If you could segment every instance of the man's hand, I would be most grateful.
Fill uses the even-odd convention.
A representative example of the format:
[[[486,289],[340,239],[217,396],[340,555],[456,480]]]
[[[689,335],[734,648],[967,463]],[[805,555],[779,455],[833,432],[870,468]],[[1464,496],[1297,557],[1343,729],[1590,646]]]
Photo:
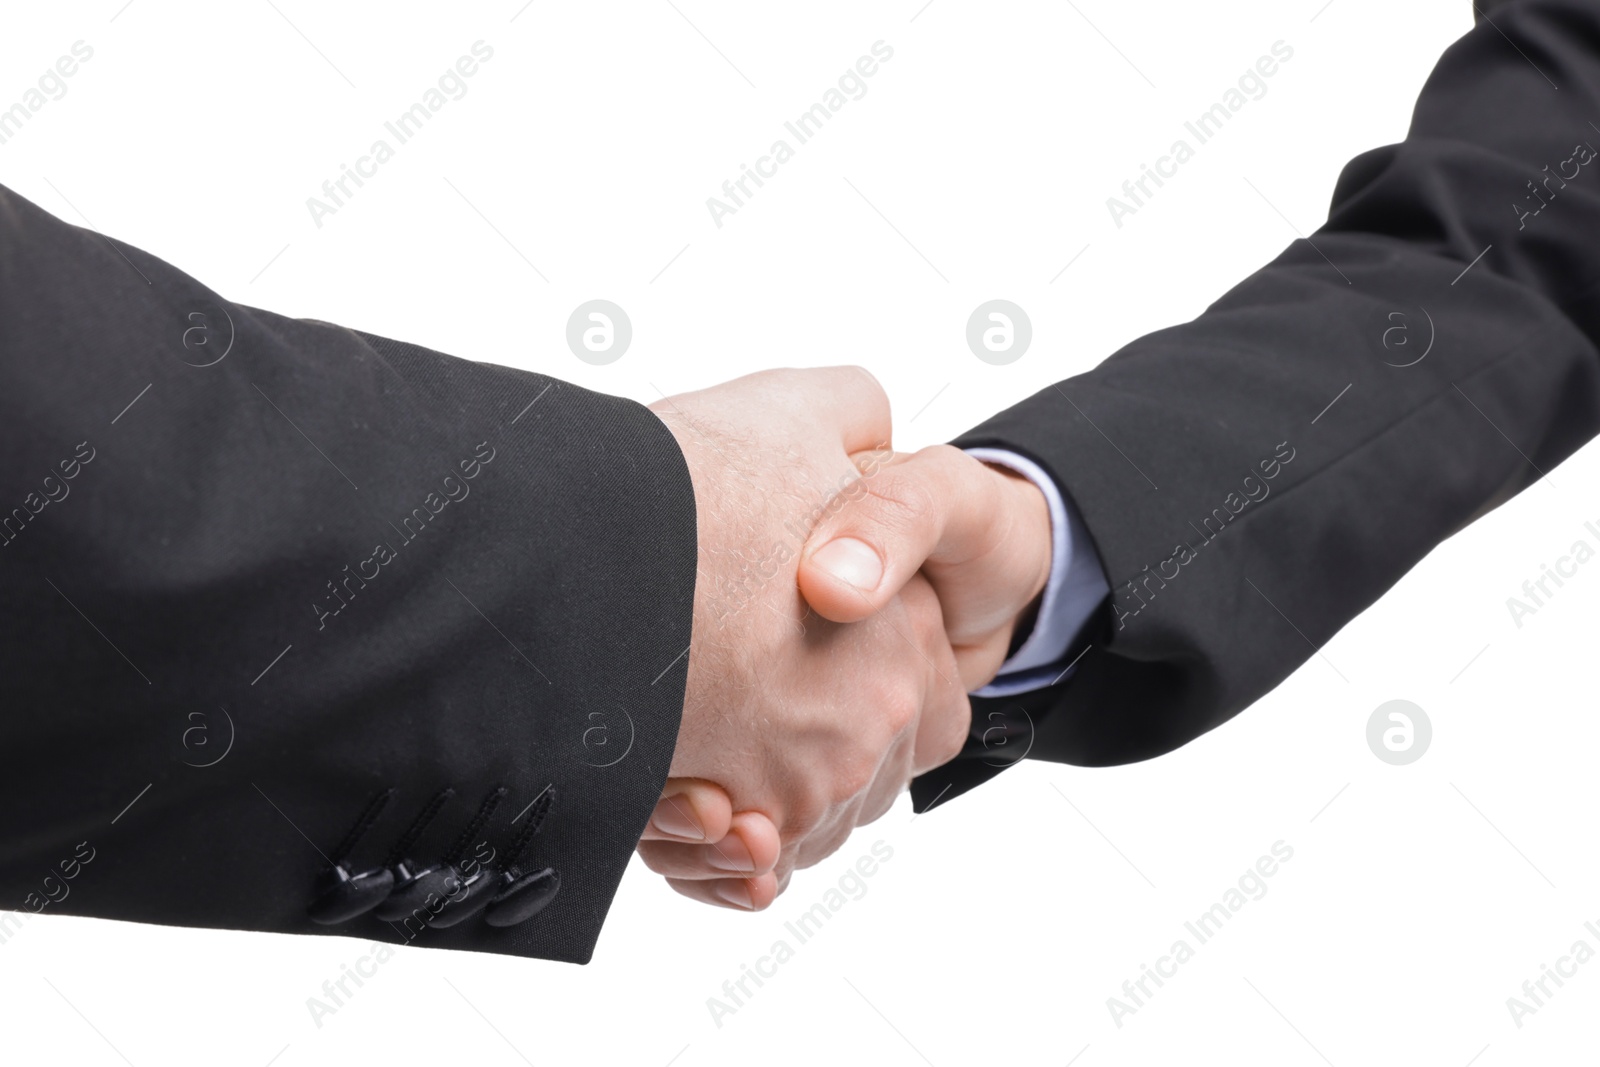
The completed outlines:
[[[825,518],[812,533],[802,557],[797,580],[806,601],[823,618],[846,623],[865,618],[884,607],[919,572],[930,582],[941,603],[945,630],[958,662],[963,689],[970,692],[992,681],[1004,662],[1015,631],[1028,622],[1047,581],[1052,563],[1051,519],[1045,497],[1032,482],[1008,470],[983,463],[952,446],[937,446],[891,460],[864,486],[865,492]]]
[[[895,592],[877,594],[847,627],[813,616],[800,596],[796,571],[810,528],[862,497],[885,472],[862,473],[889,444],[888,400],[872,376],[855,367],[765,372],[650,405],[679,440],[696,495],[700,561],[685,707],[667,792],[639,852],[677,891],[704,901],[759,908],[770,902],[795,868],[812,865],[839,847],[854,827],[882,816],[914,775],[952,759],[967,737],[971,710],[933,588],[913,572],[894,572]],[[700,823],[707,845],[671,821],[678,810],[715,791],[706,782],[722,787],[731,803],[728,834],[719,838],[721,807]],[[749,868],[730,878],[728,862],[746,863]]]
[[[638,849],[653,870],[664,875],[681,892],[701,901],[760,911],[771,903],[778,891],[775,869],[781,847],[778,830],[764,814],[752,811],[734,813],[728,793],[716,783],[690,778],[669,778]]]

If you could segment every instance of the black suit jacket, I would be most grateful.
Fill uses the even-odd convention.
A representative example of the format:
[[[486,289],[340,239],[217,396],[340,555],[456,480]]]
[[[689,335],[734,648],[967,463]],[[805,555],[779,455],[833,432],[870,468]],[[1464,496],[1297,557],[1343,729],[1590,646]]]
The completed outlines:
[[[231,302],[140,249],[61,222],[15,194],[0,188],[0,684],[0,908],[189,925],[351,936],[584,962],[669,769],[684,692],[696,563],[695,515],[688,472],[671,433],[644,407],[532,374],[471,362],[322,322],[298,321]],[[538,915],[508,928],[473,920],[435,929],[430,910],[384,923],[369,914],[328,926],[307,917],[317,880],[340,861],[354,874],[407,858],[422,866],[450,856],[490,873],[505,868],[544,791],[555,800],[518,867],[559,873],[560,891]],[[444,789],[456,791],[416,841],[401,838]],[[26,919],[0,912],[0,940],[19,935]]]
[[[1273,688],[1443,539],[1539,478],[1595,434],[1600,421],[1600,4],[1592,0],[1523,0],[1496,7],[1442,57],[1420,96],[1406,141],[1359,156],[1342,172],[1327,224],[1226,294],[1196,320],[1137,340],[1097,367],[997,415],[957,443],[1005,447],[1032,456],[1063,486],[1082,516],[1113,588],[1088,647],[1066,683],[1010,700],[974,700],[973,735],[961,757],[914,783],[918,811],[987,780],[1024,755],[1080,765],[1118,764],[1158,756],[1221,724]]]
[[[147,253],[64,223],[0,188],[0,605],[0,907],[190,925],[357,936],[584,962],[667,771],[681,711],[695,574],[693,494],[676,442],[646,409],[535,375],[467,362],[364,333],[234,305]],[[1600,137],[1600,8],[1575,0],[1514,3],[1448,52],[1422,96],[1410,138],[1347,167],[1329,224],[1232,291],[1197,321],[1137,341],[1098,368],[1004,412],[960,441],[1028,453],[1054,475],[1081,511],[1115,591],[1070,682],[1017,700],[975,702],[973,740],[959,760],[916,782],[918,810],[987,779],[1021,754],[1089,765],[1145,759],[1193,739],[1264,694],[1448,534],[1534,479],[1594,434],[1600,406],[1596,355],[1600,174],[1586,162],[1533,201],[1523,184]],[[474,918],[441,930],[424,915],[318,925],[306,914],[320,878],[445,858],[488,869],[559,870],[562,889],[541,913],[507,928]],[[1427,358],[1383,343],[1397,311],[1418,344],[1424,316],[1438,332]],[[542,798],[556,797],[542,832],[515,856]],[[0,939],[17,935],[17,920],[0,913]]]

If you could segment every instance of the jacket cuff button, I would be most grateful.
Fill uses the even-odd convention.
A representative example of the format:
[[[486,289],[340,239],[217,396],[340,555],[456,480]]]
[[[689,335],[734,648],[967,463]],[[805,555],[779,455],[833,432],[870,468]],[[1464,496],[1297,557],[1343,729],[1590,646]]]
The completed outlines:
[[[502,888],[494,896],[484,913],[484,923],[495,927],[507,927],[521,923],[534,916],[553,900],[559,891],[560,883],[559,873],[550,868],[513,878],[510,873],[502,878]]]

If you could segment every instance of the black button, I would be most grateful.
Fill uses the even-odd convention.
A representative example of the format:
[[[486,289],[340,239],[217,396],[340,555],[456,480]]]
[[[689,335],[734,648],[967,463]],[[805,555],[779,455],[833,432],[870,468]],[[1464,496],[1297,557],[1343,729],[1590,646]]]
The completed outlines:
[[[521,923],[535,915],[553,900],[559,890],[560,880],[558,872],[549,867],[539,871],[516,877],[510,871],[501,876],[501,889],[494,896],[484,913],[485,924],[497,927],[507,927]]]
[[[455,894],[446,898],[443,907],[430,913],[424,921],[428,927],[438,929],[451,927],[481,912],[488,906],[500,885],[500,879],[495,871],[481,867],[472,876],[463,878]]]
[[[393,872],[386,868],[378,868],[352,875],[344,865],[340,864],[324,872],[318,879],[315,889],[315,896],[307,911],[309,918],[320,924],[337,924],[359,916],[375,908],[389,896],[394,883]]]
[[[394,876],[394,887],[386,899],[378,905],[374,913],[377,919],[390,922],[429,913],[429,900],[443,900],[457,893],[462,879],[459,871],[452,866],[442,864],[414,870],[406,860],[390,868]]]

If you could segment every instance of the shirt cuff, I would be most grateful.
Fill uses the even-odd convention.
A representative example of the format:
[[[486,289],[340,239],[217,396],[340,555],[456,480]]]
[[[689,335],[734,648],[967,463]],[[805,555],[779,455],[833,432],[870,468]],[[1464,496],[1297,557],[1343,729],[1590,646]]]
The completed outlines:
[[[1045,496],[1051,520],[1052,538],[1051,568],[1032,633],[1002,666],[994,680],[971,695],[986,697],[1011,696],[1052,685],[1064,679],[1073,667],[1065,658],[1099,604],[1109,595],[1109,583],[1078,514],[1045,470],[1030,459],[1001,448],[969,448],[966,453],[976,459],[1012,470],[1031,481]]]

